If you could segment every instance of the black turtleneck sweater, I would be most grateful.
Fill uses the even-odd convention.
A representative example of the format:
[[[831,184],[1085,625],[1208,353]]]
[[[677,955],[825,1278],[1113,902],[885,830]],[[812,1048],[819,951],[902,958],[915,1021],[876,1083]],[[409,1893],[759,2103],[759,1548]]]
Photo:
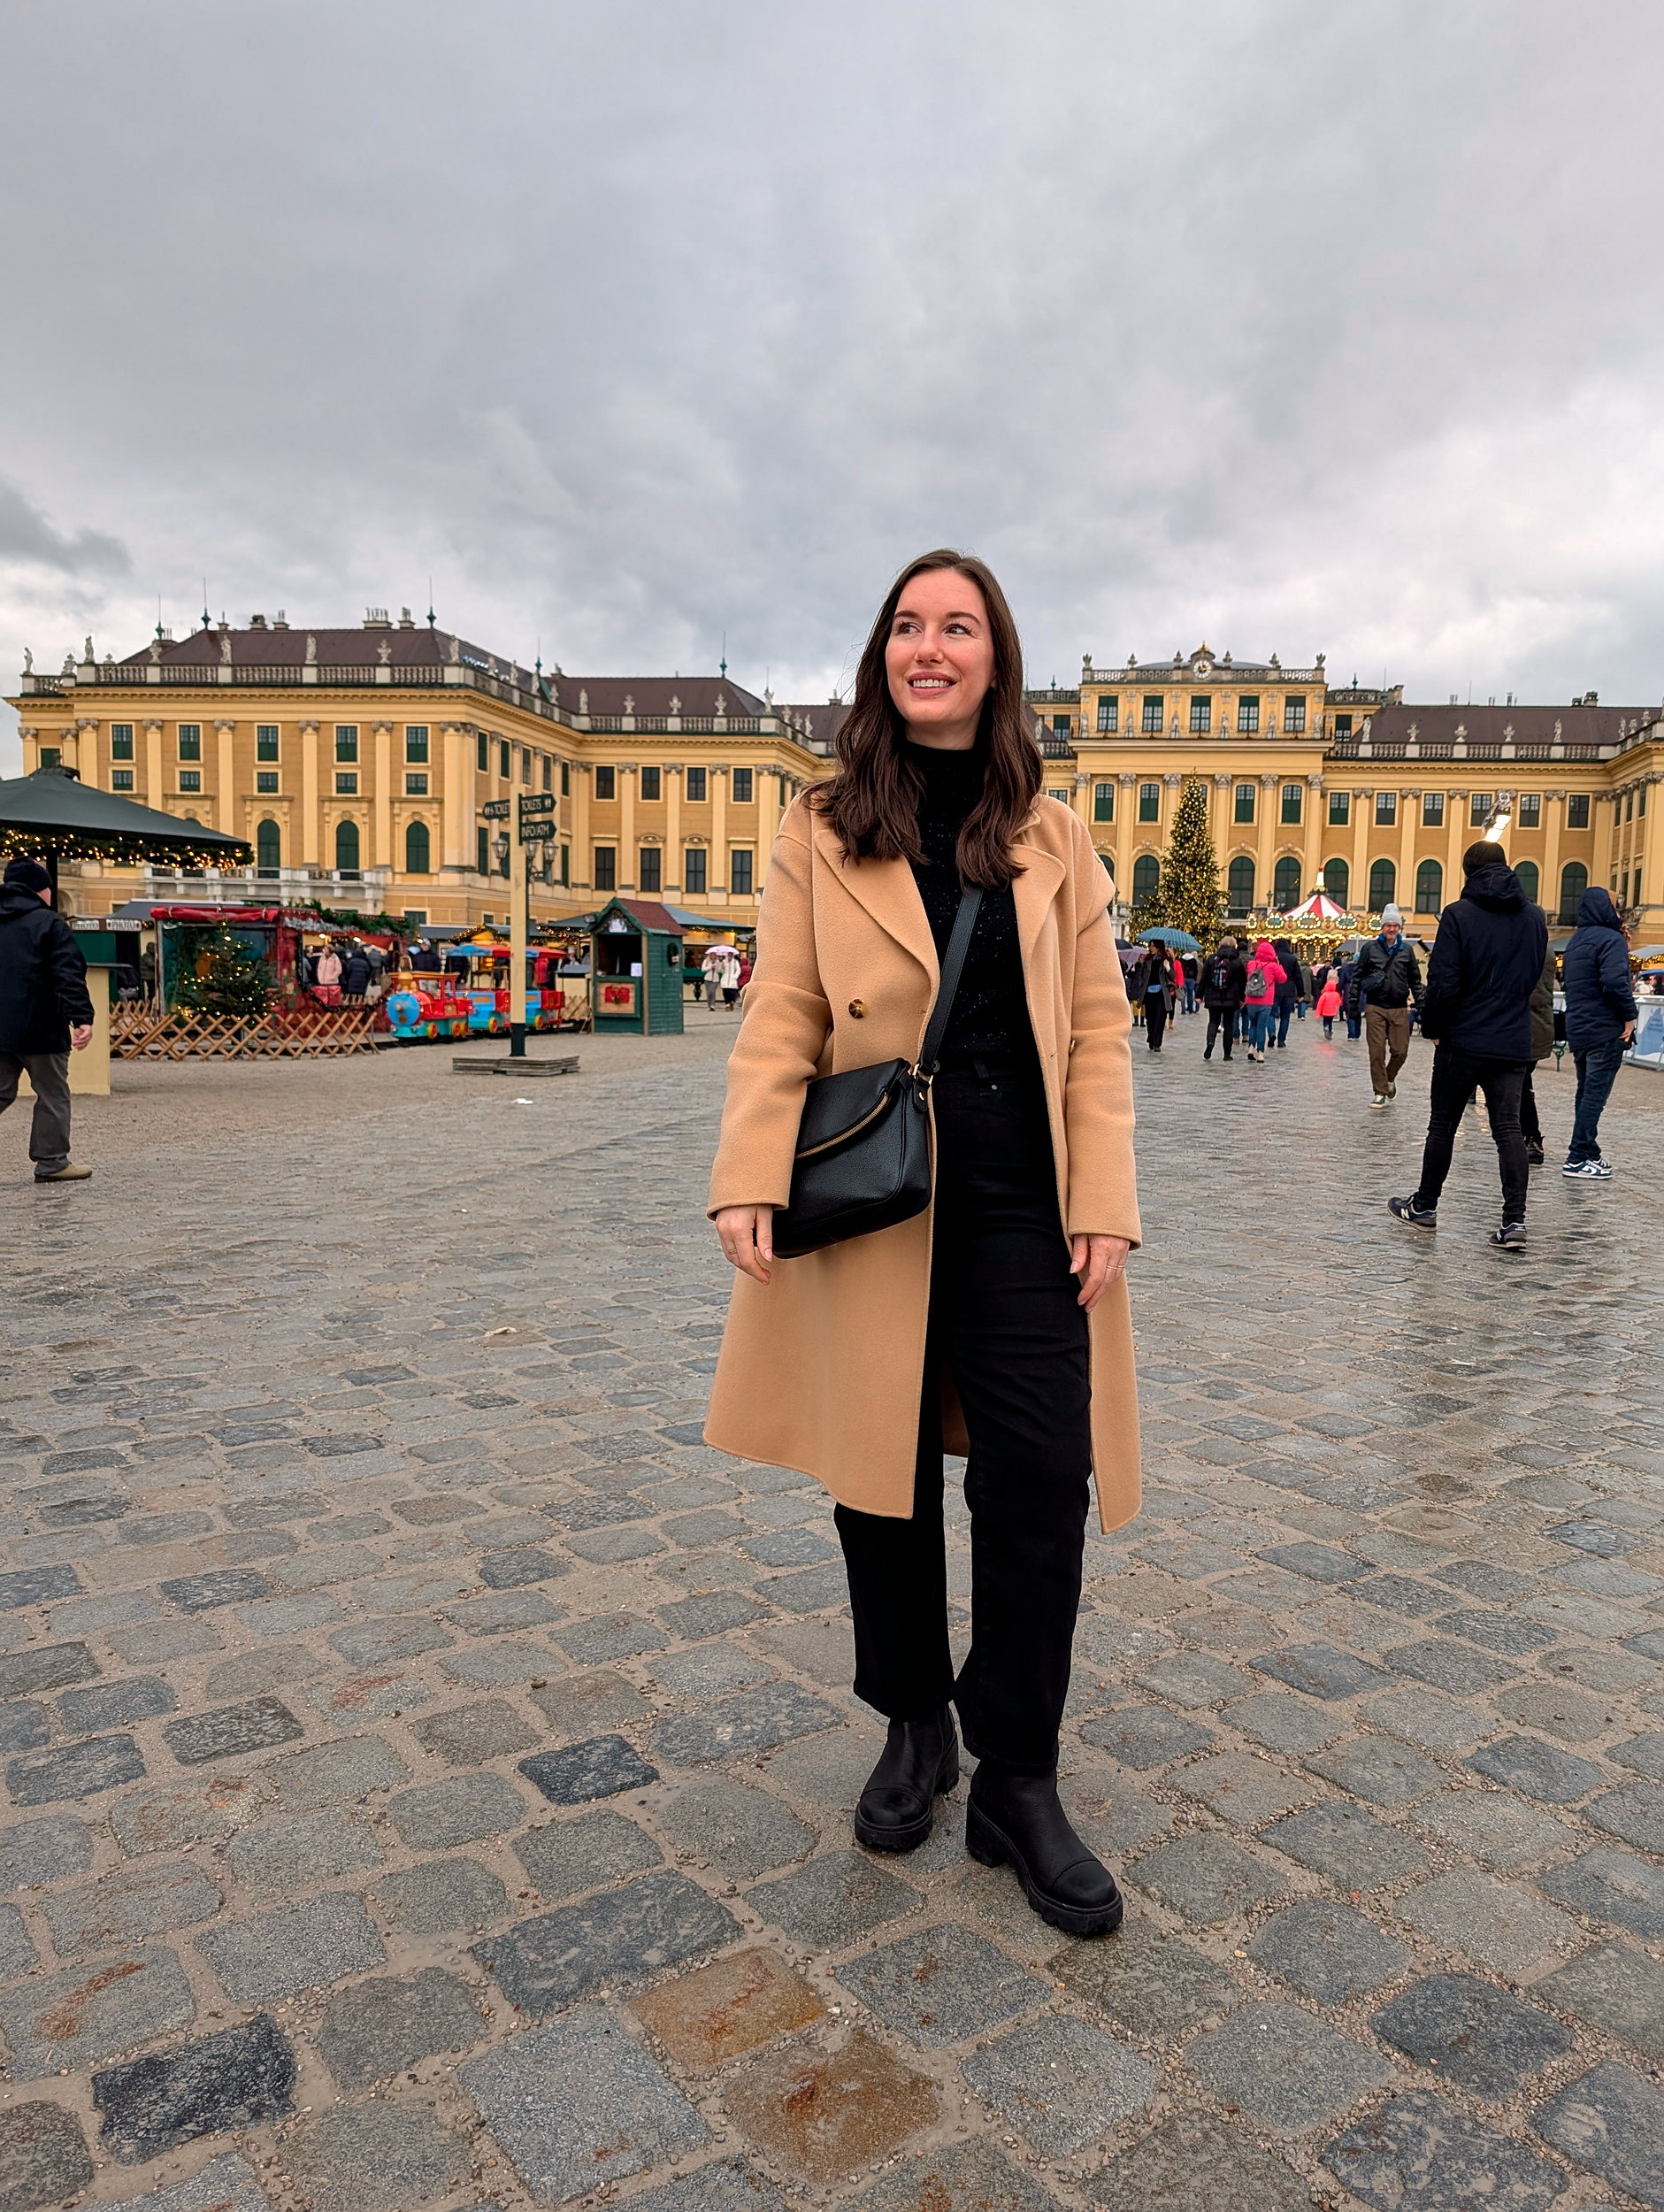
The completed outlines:
[[[939,1061],[944,1068],[1038,1066],[1026,1001],[1013,894],[1009,887],[985,891]],[[905,755],[924,778],[917,821],[925,860],[912,866],[940,961],[945,951],[961,897],[955,853],[959,831],[981,795],[987,749],[981,744],[969,751],[947,751],[905,742]]]

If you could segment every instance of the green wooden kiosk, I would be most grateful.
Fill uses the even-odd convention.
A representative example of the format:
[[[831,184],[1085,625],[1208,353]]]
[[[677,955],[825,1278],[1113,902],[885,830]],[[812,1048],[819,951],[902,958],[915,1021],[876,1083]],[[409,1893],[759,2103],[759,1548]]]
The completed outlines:
[[[625,1032],[645,1035],[680,1034],[683,1031],[682,930],[671,910],[655,901],[614,897],[590,919],[592,1015],[595,1033]]]

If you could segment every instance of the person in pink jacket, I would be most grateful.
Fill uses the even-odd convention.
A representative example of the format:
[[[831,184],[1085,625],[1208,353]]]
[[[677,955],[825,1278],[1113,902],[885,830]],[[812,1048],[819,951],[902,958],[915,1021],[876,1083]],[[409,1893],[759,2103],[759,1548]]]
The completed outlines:
[[[1334,1019],[1342,1010],[1342,997],[1334,974],[1331,970],[1325,979],[1315,1005],[1315,1013],[1323,1020],[1325,1038],[1332,1039]]]
[[[1243,1007],[1251,1020],[1247,1059],[1263,1063],[1273,1025],[1276,989],[1285,979],[1285,972],[1269,940],[1261,939],[1246,963],[1246,987]]]

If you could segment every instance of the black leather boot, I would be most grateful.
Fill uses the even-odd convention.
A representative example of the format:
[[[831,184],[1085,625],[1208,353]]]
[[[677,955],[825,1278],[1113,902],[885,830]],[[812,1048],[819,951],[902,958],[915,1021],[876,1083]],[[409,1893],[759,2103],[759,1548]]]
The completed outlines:
[[[890,1722],[886,1747],[864,1786],[854,1818],[856,1838],[870,1849],[893,1853],[909,1852],[925,1842],[932,1830],[935,1796],[953,1789],[959,1780],[958,1739],[950,1709],[945,1706],[933,1714],[910,1722]]]
[[[972,1778],[967,1816],[967,1847],[972,1856],[985,1865],[1011,1864],[1035,1913],[1049,1924],[1077,1937],[1107,1934],[1119,1926],[1124,1906],[1112,1875],[1074,1832],[1058,1798],[1055,1776],[1024,1777],[1002,1773],[982,1763]]]

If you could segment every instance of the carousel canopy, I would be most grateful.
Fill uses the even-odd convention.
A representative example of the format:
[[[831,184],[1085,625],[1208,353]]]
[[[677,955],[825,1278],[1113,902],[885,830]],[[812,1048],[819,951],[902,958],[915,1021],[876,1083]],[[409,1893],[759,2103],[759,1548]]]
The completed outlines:
[[[130,866],[151,860],[193,867],[234,866],[252,862],[252,847],[240,839],[89,787],[62,769],[48,767],[24,777],[0,781],[0,853],[8,857],[96,858]]]
[[[1314,890],[1307,900],[1289,912],[1285,918],[1289,920],[1307,920],[1326,923],[1345,920],[1348,910],[1335,902],[1323,888],[1319,887]]]

